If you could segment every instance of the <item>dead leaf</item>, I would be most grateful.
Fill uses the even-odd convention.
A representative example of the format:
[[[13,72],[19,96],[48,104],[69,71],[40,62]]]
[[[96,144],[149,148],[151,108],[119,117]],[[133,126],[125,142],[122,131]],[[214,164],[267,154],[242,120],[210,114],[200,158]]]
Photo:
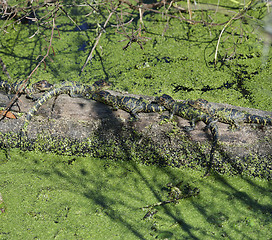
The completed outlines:
[[[5,111],[1,110],[0,113],[0,115],[4,115],[8,118],[13,119],[17,119],[17,118],[13,113],[9,111]]]

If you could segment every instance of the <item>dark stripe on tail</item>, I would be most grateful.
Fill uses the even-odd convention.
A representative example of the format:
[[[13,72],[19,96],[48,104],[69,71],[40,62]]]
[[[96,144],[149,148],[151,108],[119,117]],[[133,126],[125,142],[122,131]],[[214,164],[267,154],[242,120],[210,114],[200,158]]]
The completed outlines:
[[[149,104],[147,104],[145,110],[147,112],[159,112],[166,111],[166,108],[163,106],[157,104],[151,103]]]

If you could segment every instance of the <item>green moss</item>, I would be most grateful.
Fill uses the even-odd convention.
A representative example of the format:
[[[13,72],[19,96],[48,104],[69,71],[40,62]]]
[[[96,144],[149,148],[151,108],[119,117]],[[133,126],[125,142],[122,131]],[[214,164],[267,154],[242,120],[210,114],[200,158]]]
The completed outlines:
[[[201,170],[207,170],[210,165],[210,152],[211,146],[209,142],[200,143],[196,143],[189,140],[187,135],[174,124],[172,128],[157,142],[148,137],[143,135],[132,129],[126,128],[116,134],[107,131],[106,133],[102,130],[93,134],[87,139],[80,141],[73,139],[58,137],[53,137],[48,133],[44,132],[35,139],[24,139],[20,142],[17,134],[10,133],[8,134],[0,134],[2,141],[0,147],[5,150],[7,155],[7,149],[19,147],[25,151],[29,151],[53,153],[65,156],[86,156],[107,159],[111,162],[120,161],[132,161],[136,163],[149,165],[168,166],[183,168],[191,168]],[[215,152],[214,159],[211,170],[220,174],[249,176],[260,177],[266,179],[271,179],[271,156],[256,154],[251,151],[242,158],[228,155],[224,150],[224,146],[220,143]],[[266,145],[271,139],[264,139]],[[173,123],[165,123],[171,126]],[[0,164],[6,163],[1,160]]]

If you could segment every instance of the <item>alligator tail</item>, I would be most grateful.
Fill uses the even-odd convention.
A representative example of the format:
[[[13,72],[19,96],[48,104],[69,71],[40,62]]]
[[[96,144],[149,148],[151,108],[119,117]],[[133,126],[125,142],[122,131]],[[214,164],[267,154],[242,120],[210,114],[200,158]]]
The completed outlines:
[[[20,136],[21,138],[28,135],[26,133],[27,127],[32,118],[36,113],[42,105],[54,96],[58,95],[61,93],[63,93],[63,87],[58,87],[60,88],[56,88],[44,94],[29,111],[27,114],[27,115],[20,133]]]
[[[11,94],[16,92],[14,89],[14,88],[13,84],[9,84],[7,81],[1,80],[0,81],[0,89],[4,90],[7,94]]]
[[[259,124],[264,126],[268,125],[272,125],[272,118],[259,116],[257,115],[249,114],[245,114],[244,118],[244,122],[249,123]]]
[[[50,91],[45,93],[41,98],[37,100],[36,104],[31,108],[27,114],[26,118],[20,133],[20,138],[21,138],[28,135],[26,133],[27,127],[32,118],[43,104],[53,97],[62,94],[68,94],[72,97],[75,94],[81,94],[87,91],[91,92],[97,89],[105,87],[109,87],[108,86],[105,81],[96,81],[93,86],[78,85],[73,83],[63,83],[62,86],[55,88]]]
[[[7,81],[0,80],[0,89],[2,89],[6,91],[7,92],[9,92],[11,89],[10,83],[9,85]]]

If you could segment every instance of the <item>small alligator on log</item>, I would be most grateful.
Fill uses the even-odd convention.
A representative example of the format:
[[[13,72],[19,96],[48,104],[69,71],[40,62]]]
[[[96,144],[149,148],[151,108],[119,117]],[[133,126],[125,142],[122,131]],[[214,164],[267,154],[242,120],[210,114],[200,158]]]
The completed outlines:
[[[101,90],[103,91],[98,91],[94,92],[91,96],[91,99],[101,102],[112,107],[113,109],[114,110],[121,109],[131,114],[132,120],[138,120],[139,118],[138,113],[144,113],[159,112],[166,111],[166,108],[157,104],[153,103],[149,103],[145,101],[142,97],[138,98],[126,96],[115,96],[106,91]]]
[[[191,131],[195,129],[195,124],[200,121],[202,121],[206,124],[206,128],[209,128],[212,134],[213,139],[213,143],[214,145],[217,143],[218,139],[218,128],[216,124],[216,120],[211,116],[200,110],[191,106],[185,102],[177,102],[170,96],[166,94],[163,95],[159,97],[156,97],[155,102],[156,102],[162,106],[164,106],[170,113],[170,121],[173,117],[173,115],[176,115],[181,117],[190,121],[190,126],[186,126],[185,129],[187,131]]]
[[[268,125],[272,125],[272,118],[259,116],[260,115],[250,114],[244,111],[240,111],[236,109],[230,108],[214,108],[207,100],[203,99],[198,99],[196,100],[189,100],[185,102],[189,104],[189,105],[202,111],[208,114],[220,122],[228,124],[230,124],[231,128],[241,129],[240,128],[240,124],[244,122],[245,123],[250,123],[257,124],[265,126]]]
[[[22,94],[26,94],[26,97],[31,99],[34,100],[34,101],[38,99],[37,97],[33,96],[33,94],[43,92],[50,90],[53,86],[54,85],[50,84],[47,80],[42,80],[37,82],[33,84],[29,87],[24,87],[24,81],[17,81],[11,84],[10,84],[6,81],[0,80],[0,89],[3,89],[8,94],[15,94],[17,93]]]
[[[57,96],[63,94],[67,94],[71,97],[90,97],[91,93],[93,92],[104,88],[108,88],[110,86],[109,85],[106,81],[102,80],[98,80],[100,81],[96,81],[93,85],[87,85],[81,84],[74,82],[65,82],[63,83],[59,86],[55,87],[51,90],[40,97],[36,103],[29,111],[27,114],[26,118],[20,133],[21,137],[26,136],[26,133],[27,127],[32,118],[41,106],[50,99],[55,96]]]
[[[200,121],[203,121],[206,125],[205,129],[210,129],[211,134],[213,139],[212,146],[210,153],[210,158],[208,172],[210,168],[213,161],[214,156],[214,152],[216,148],[218,141],[218,128],[216,122],[216,121],[213,117],[206,113],[198,109],[191,106],[185,102],[177,102],[170,96],[166,94],[163,95],[155,98],[155,102],[156,102],[162,106],[164,106],[170,113],[170,121],[173,117],[173,115],[176,115],[181,117],[190,121],[190,126],[186,126],[185,129],[187,131],[191,131],[195,129],[195,124]]]

